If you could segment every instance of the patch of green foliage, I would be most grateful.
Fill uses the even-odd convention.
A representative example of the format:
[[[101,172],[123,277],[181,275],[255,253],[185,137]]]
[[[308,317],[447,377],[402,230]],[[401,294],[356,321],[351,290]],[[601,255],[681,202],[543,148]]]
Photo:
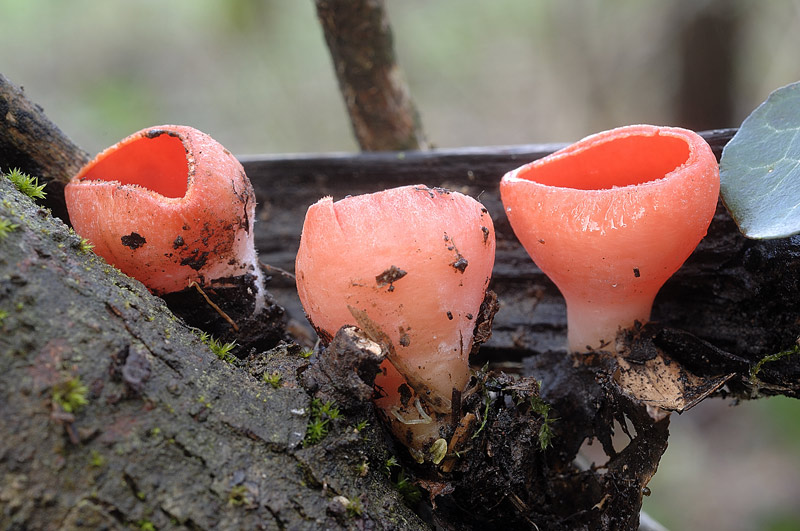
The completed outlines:
[[[538,436],[541,450],[544,450],[550,446],[552,442],[553,433],[552,432],[552,423],[557,419],[550,417],[550,405],[545,402],[538,396],[530,397],[530,403],[532,411],[542,417],[542,424],[539,431]]]
[[[282,376],[279,371],[275,371],[270,374],[264,372],[262,376],[263,380],[274,388],[278,389],[277,388],[281,387],[281,382]]]
[[[18,227],[18,225],[13,223],[8,220],[4,219],[0,219],[0,242],[10,233]]]
[[[363,512],[363,508],[359,499],[355,499],[353,500],[349,500],[346,509],[346,513],[349,517],[353,518],[354,517],[361,516]]]
[[[390,478],[394,487],[401,495],[408,504],[413,506],[421,500],[422,496],[422,490],[409,479],[406,477],[405,470],[403,469],[395,456],[391,456],[384,462],[384,472],[386,476]],[[392,479],[393,467],[399,467],[399,471],[394,479]]]
[[[491,401],[487,390],[484,387],[484,401],[485,405],[483,414],[483,418],[481,424],[476,432],[472,435],[471,439],[475,439],[481,432],[484,429],[488,419],[489,408]]]
[[[367,420],[363,420],[359,422],[354,426],[354,430],[359,433],[369,426],[369,422]]]
[[[81,238],[79,245],[79,251],[83,254],[87,254],[93,250],[94,246],[94,245],[89,242],[90,241],[85,238]]]
[[[198,335],[199,339],[208,346],[213,353],[220,359],[228,363],[232,363],[238,360],[235,356],[230,353],[236,346],[235,340],[234,342],[223,343],[207,333],[199,330]]]
[[[87,395],[88,393],[88,388],[82,384],[79,378],[75,377],[60,382],[53,386],[52,391],[52,401],[61,407],[64,412],[71,413],[75,412],[88,403]]]
[[[3,324],[4,319],[8,317],[8,312],[1,310],[0,311],[0,327],[4,325]]]
[[[235,506],[248,505],[252,503],[250,496],[249,489],[244,485],[233,486],[230,491],[228,497],[228,506]]]
[[[39,185],[37,177],[32,177],[22,172],[17,167],[5,175],[18,189],[20,191],[32,199],[44,199],[46,195],[44,191],[45,184]]]
[[[97,450],[93,449],[91,452],[90,465],[95,468],[102,468],[105,464],[105,458]]]
[[[303,442],[304,447],[319,443],[327,434],[329,422],[337,419],[341,416],[339,410],[335,407],[333,402],[329,401],[324,403],[319,399],[315,398],[310,402],[310,414],[306,432]]]
[[[302,358],[306,359],[310,358],[313,354],[313,349],[310,349],[306,348],[301,350],[299,354]]]

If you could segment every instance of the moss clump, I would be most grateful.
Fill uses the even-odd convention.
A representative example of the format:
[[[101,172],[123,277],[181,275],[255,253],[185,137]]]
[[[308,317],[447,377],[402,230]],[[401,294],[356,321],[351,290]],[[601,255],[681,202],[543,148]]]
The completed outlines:
[[[0,242],[10,233],[16,229],[18,225],[13,223],[9,220],[0,218]]]
[[[329,422],[337,419],[341,416],[339,411],[331,400],[324,403],[319,399],[314,398],[311,402],[310,406],[310,415],[305,437],[302,443],[304,447],[319,443],[327,434]]]
[[[88,388],[82,384],[79,378],[75,377],[60,382],[53,386],[52,391],[52,401],[59,406],[64,411],[68,413],[75,412],[88,403],[87,395],[88,393]]]
[[[236,346],[236,342],[223,343],[207,333],[202,331],[198,333],[199,339],[208,346],[215,355],[220,359],[228,363],[234,363],[237,359],[231,352]]]
[[[19,191],[23,193],[32,199],[43,199],[47,196],[44,190],[45,184],[39,185],[37,177],[33,177],[20,171],[17,167],[8,173],[3,175],[7,178],[17,187]]]
[[[279,371],[275,371],[269,374],[267,372],[263,373],[263,380],[274,388],[278,388],[281,387],[281,383],[282,377],[281,373]]]

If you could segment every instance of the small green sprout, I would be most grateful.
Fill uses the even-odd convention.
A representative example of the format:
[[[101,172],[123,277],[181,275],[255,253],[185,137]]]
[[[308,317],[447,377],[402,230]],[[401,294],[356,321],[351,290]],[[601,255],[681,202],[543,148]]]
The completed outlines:
[[[369,465],[368,461],[364,460],[356,466],[356,471],[358,475],[358,477],[365,477],[367,474],[369,470]]]
[[[101,468],[105,463],[105,458],[98,451],[93,449],[91,452],[90,462],[90,466],[96,468]]]
[[[395,456],[391,456],[385,461],[384,466],[385,469],[384,472],[387,476],[391,474],[391,470],[393,467],[400,466],[399,462]]]
[[[94,245],[89,242],[90,241],[85,238],[81,238],[80,242],[78,246],[79,251],[83,254],[87,254],[93,250],[94,246]]]
[[[4,219],[0,219],[0,241],[2,241],[6,236],[17,228],[18,228],[18,225],[13,223],[8,220]]]
[[[141,520],[137,522],[137,523],[139,527],[140,531],[156,531],[156,528],[154,524],[148,520]]]
[[[396,481],[392,481],[393,486],[403,497],[406,502],[410,505],[416,504],[422,497],[422,490],[406,477],[404,470],[395,456],[390,456],[384,463],[384,474],[391,479],[392,473],[392,468],[396,467],[400,467]]]
[[[200,340],[205,343],[218,358],[228,363],[232,363],[238,360],[236,357],[230,353],[237,344],[234,342],[222,343],[205,332],[201,332],[199,336]]]
[[[358,433],[359,433],[369,426],[369,422],[367,420],[363,420],[359,422],[354,426],[354,431]]]
[[[341,415],[339,409],[334,407],[334,403],[332,401],[328,401],[320,406],[320,413],[325,416],[326,416],[332,420],[338,419]]]
[[[422,490],[405,476],[405,472],[402,468],[398,475],[398,479],[393,485],[402,496],[408,505],[414,505],[420,501],[422,497]]]
[[[313,350],[311,349],[306,348],[301,350],[299,354],[302,358],[306,359],[310,358],[313,354]]]
[[[346,513],[348,517],[355,518],[353,517],[361,516],[363,512],[363,508],[359,499],[355,499],[353,500],[349,500],[346,507]]]
[[[33,199],[44,199],[47,194],[43,191],[45,184],[39,185],[38,178],[30,176],[22,172],[17,167],[5,175],[18,189],[21,192]]]
[[[88,388],[80,382],[80,378],[76,377],[57,383],[52,389],[52,401],[61,407],[64,412],[71,413],[75,412],[88,403],[87,395],[88,393]]]
[[[281,387],[281,382],[282,376],[279,371],[275,371],[270,374],[264,372],[262,376],[263,380],[274,388],[278,389],[277,388]]]
[[[8,312],[1,310],[0,311],[0,328],[1,326],[2,328],[4,319],[8,317]]]
[[[309,421],[303,443],[304,447],[319,443],[328,434],[328,425],[331,420],[336,420],[341,416],[339,410],[335,407],[333,401],[323,403],[320,399],[316,398],[311,401],[309,408],[310,412]]]
[[[790,349],[766,356],[758,361],[750,370],[749,378],[751,383],[755,386],[761,385],[761,382],[757,376],[764,364],[778,360],[791,355],[800,354],[800,338],[798,342]]]
[[[552,424],[556,419],[549,416],[551,407],[538,396],[534,396],[530,398],[530,403],[532,411],[542,417],[542,425],[539,431],[538,436],[541,450],[544,450],[550,446],[552,442],[553,433],[552,430]]]
[[[234,506],[249,505],[253,502],[250,497],[249,489],[244,485],[239,485],[233,487],[229,493],[228,498],[228,506]]]

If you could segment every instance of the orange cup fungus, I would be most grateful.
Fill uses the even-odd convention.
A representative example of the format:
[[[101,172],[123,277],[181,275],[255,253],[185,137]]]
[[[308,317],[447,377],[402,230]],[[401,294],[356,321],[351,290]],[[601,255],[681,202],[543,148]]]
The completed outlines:
[[[389,362],[385,361],[375,383],[380,395],[375,402],[383,411],[393,431],[419,461],[426,458],[436,461],[431,446],[441,438],[450,421],[452,391],[463,391],[470,377],[468,360],[476,322],[493,268],[495,244],[494,229],[489,213],[476,200],[456,192],[417,185],[346,198],[335,203],[328,196],[308,208],[296,261],[297,288],[305,311],[322,338],[328,340],[345,324],[380,330],[379,334],[391,342]]]
[[[254,191],[241,165],[231,153],[208,135],[190,127],[175,125],[164,125],[144,129],[124,139],[101,153],[75,176],[65,188],[65,197],[70,219],[76,232],[94,245],[94,251],[125,273],[141,281],[154,293],[163,294],[183,290],[193,282],[208,286],[218,279],[248,274],[254,276],[256,289],[262,291],[262,281],[254,246],[253,224],[255,209]]]
[[[685,261],[706,233],[716,208],[720,183],[718,166],[714,155],[704,139],[692,131],[678,128],[633,125],[595,134],[551,155],[507,173],[500,183],[501,198],[514,232],[536,264],[559,288],[567,303],[569,349],[578,352],[604,348],[612,343],[618,331],[648,320],[654,298],[661,286]]]

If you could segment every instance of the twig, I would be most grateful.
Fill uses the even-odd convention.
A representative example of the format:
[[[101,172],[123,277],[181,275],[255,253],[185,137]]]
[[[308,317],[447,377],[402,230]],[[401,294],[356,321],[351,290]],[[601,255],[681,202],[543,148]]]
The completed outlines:
[[[194,287],[203,297],[210,306],[231,325],[234,331],[238,332],[239,328],[235,322],[216,304],[212,301],[202,289],[197,282],[193,281],[189,284],[189,287]]]
[[[362,150],[377,151],[423,149],[427,147],[417,113],[400,70],[396,63],[391,30],[389,25],[383,0],[316,0],[317,12],[334,65],[340,88],[347,107],[355,135]]]

